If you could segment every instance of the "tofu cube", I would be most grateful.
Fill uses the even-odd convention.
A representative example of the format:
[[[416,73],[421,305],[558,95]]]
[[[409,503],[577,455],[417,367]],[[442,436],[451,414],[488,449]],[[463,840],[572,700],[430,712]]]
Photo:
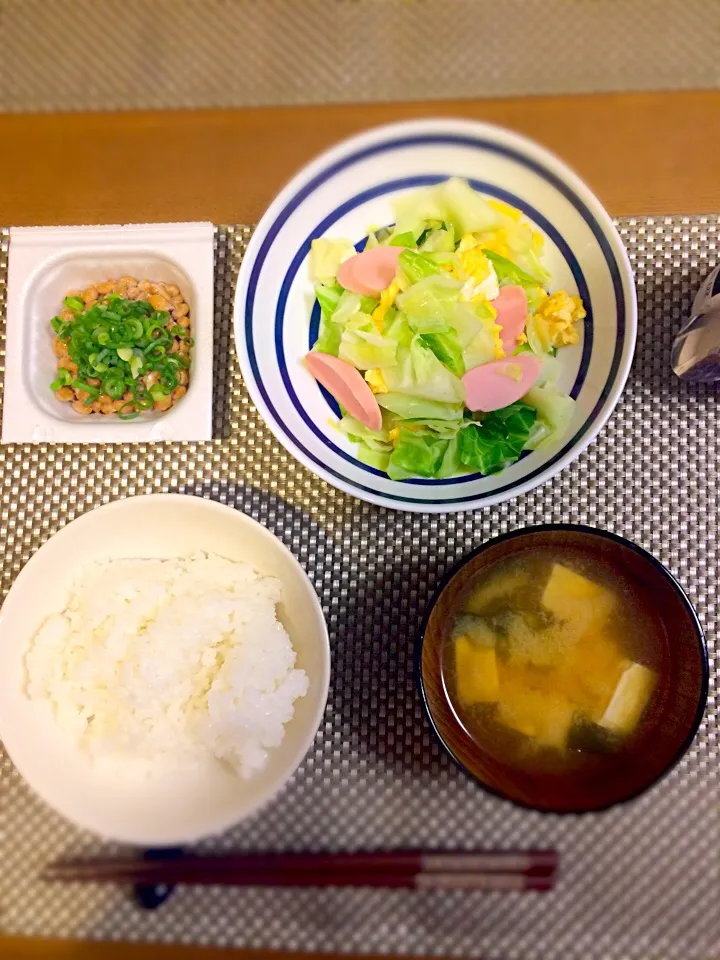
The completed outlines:
[[[474,643],[468,636],[458,636],[455,640],[455,656],[458,698],[464,707],[482,703],[492,703],[497,701],[499,688],[496,654],[493,646],[485,646]]]
[[[657,676],[654,671],[638,663],[629,663],[624,669],[599,725],[617,734],[626,736],[634,731],[648,703],[657,683]]]
[[[498,720],[507,726],[535,740],[538,745],[561,749],[565,747],[576,710],[575,705],[567,698],[552,688],[552,672],[529,665],[503,664],[499,672],[499,687]]]
[[[600,585],[560,564],[555,563],[553,567],[542,597],[543,606],[558,619],[570,622],[581,632],[591,627],[601,626],[608,618],[614,605],[614,597],[610,592]]]
[[[563,749],[566,744],[575,713],[575,706],[565,698],[535,690],[526,690],[520,698],[506,700],[502,691],[498,711],[498,719],[507,726],[535,740],[538,745]]]

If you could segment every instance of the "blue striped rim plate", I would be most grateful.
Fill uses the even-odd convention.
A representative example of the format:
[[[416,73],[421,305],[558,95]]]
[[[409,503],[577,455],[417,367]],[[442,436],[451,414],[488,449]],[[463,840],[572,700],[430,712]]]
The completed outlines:
[[[531,141],[501,128],[469,121],[444,119],[396,124],[377,128],[337,145],[302,170],[275,199],[254,233],[241,267],[235,299],[235,338],[242,374],[254,403],[277,439],[313,473],[338,488],[371,503],[395,509],[426,512],[464,511],[492,505],[526,492],[548,480],[585,450],[611,414],[625,383],[633,355],[637,322],[635,287],[626,251],[607,213],[588,188],[559,159]],[[498,476],[469,475],[448,480],[395,481],[356,460],[353,445],[335,430],[336,411],[332,402],[301,363],[316,335],[318,318],[307,267],[311,240],[323,235],[347,237],[360,246],[369,226],[392,222],[391,201],[396,194],[454,176],[466,177],[478,190],[518,206],[546,237],[546,261],[553,276],[552,287],[580,293],[589,311],[580,345],[563,349],[561,383],[577,399],[575,417],[566,435],[553,445],[528,454]]]

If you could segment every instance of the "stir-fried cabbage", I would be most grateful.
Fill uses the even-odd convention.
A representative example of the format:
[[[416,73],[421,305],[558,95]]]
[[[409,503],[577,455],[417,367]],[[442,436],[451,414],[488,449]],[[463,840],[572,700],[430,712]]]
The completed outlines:
[[[408,347],[402,346],[398,347],[396,364],[384,371],[383,376],[390,391],[445,403],[456,403],[465,401],[465,389],[460,379],[448,369],[422,341],[420,336],[416,334]]]
[[[403,194],[394,201],[395,225],[370,228],[365,249],[387,246],[400,247],[395,278],[378,296],[368,297],[343,288],[336,280],[340,265],[355,252],[350,240],[317,239],[311,246],[310,269],[320,310],[320,327],[313,349],[337,357],[362,373],[382,412],[382,429],[375,431],[345,413],[337,428],[356,445],[359,460],[397,480],[452,477],[465,472],[494,473],[505,469],[523,454],[563,436],[570,426],[575,402],[556,387],[562,367],[557,348],[580,339],[571,324],[585,315],[580,301],[561,290],[548,297],[550,275],[542,262],[543,238],[516,209],[475,192],[465,180],[455,179]],[[490,413],[472,414],[466,408],[465,373],[507,355],[507,348],[513,353],[531,352],[542,360],[541,371],[524,397]],[[514,304],[528,302],[524,326],[509,347],[493,298],[506,286],[522,287],[525,297],[513,294]]]
[[[314,284],[333,284],[336,279],[337,273],[342,262],[354,255],[355,249],[352,243],[348,240],[343,239],[335,240],[324,238],[319,238],[312,241],[310,253],[310,271],[311,279]]]

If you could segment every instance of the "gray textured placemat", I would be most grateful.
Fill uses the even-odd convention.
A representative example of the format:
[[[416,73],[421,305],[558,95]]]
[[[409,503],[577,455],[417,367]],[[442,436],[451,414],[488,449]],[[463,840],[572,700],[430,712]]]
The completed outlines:
[[[393,101],[629,90],[686,89],[719,86],[720,12],[715,0],[497,0],[0,0],[0,112],[220,107],[307,103]]]
[[[29,793],[6,759],[3,765],[0,895],[6,932],[17,934],[210,943],[293,949],[442,954],[508,960],[641,960],[705,960],[720,953],[720,745],[716,674],[719,424],[715,389],[684,386],[669,374],[669,343],[700,281],[716,261],[720,217],[621,220],[619,226],[637,271],[640,314],[638,349],[630,379],[617,411],[589,451],[542,489],[493,509],[433,518],[391,512],[357,502],[313,478],[274,442],[245,394],[233,354],[231,316],[234,279],[250,230],[240,227],[217,230],[217,427],[226,439],[203,444],[96,447],[62,445],[0,447],[1,570],[4,591],[35,548],[68,519],[104,501],[139,492],[181,490],[236,504],[269,527],[294,551],[316,585],[330,624],[333,658],[330,698],[322,731],[289,789],[258,817],[206,847],[226,849],[484,846],[557,846],[565,864],[558,889],[550,894],[499,894],[182,889],[156,914],[142,913],[119,888],[42,887],[34,878],[41,864],[62,854],[94,851],[99,843],[62,822]],[[630,536],[665,562],[689,591],[709,634],[712,679],[707,717],[687,757],[665,781],[634,803],[602,814],[563,818],[526,812],[486,795],[460,774],[431,740],[416,696],[411,663],[413,637],[430,588],[449,563],[494,533],[540,521],[585,521]],[[0,308],[5,293],[5,233],[0,276]]]

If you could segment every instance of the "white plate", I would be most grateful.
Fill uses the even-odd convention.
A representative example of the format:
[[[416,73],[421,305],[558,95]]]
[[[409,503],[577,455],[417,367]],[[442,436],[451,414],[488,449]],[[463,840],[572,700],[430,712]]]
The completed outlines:
[[[165,846],[192,841],[223,830],[265,805],[291,777],[305,755],[319,727],[327,699],[330,662],[328,634],[319,601],[304,571],[286,547],[260,524],[231,507],[195,497],[179,495],[147,495],[118,501],[91,511],[64,527],[40,548],[17,577],[0,611],[0,737],[19,772],[42,799],[77,825],[114,840],[148,846]],[[149,780],[119,773],[117,767],[100,769],[58,729],[48,704],[29,700],[24,692],[24,657],[31,638],[49,613],[62,609],[75,572],[81,563],[104,558],[169,558],[183,556],[202,550],[249,564],[261,572],[278,577],[284,583],[284,600],[278,611],[297,653],[297,666],[306,670],[311,684],[307,695],[295,702],[295,712],[281,745],[270,752],[267,768],[257,776],[245,782],[220,763],[210,759],[203,768],[178,772],[158,766]]]
[[[544,483],[579,455],[606,422],[622,391],[633,355],[637,321],[635,287],[626,251],[607,213],[587,187],[559,159],[531,141],[499,127],[461,120],[428,120],[381,127],[347,141],[324,154],[299,173],[270,206],[254,234],[242,263],[235,300],[235,338],[243,376],[258,410],[281,443],[310,470],[333,485],[368,502],[397,509],[436,512],[468,510],[499,503]],[[561,383],[577,400],[575,416],[566,437],[525,457],[496,476],[471,475],[447,480],[392,481],[384,473],[362,464],[354,455],[354,445],[333,428],[334,413],[322,391],[301,362],[314,340],[313,292],[308,273],[310,241],[324,235],[362,240],[369,226],[392,223],[391,199],[399,193],[452,176],[466,177],[476,189],[517,206],[546,237],[546,262],[552,274],[552,289],[564,288],[582,295],[588,313],[581,345],[563,349]]]

